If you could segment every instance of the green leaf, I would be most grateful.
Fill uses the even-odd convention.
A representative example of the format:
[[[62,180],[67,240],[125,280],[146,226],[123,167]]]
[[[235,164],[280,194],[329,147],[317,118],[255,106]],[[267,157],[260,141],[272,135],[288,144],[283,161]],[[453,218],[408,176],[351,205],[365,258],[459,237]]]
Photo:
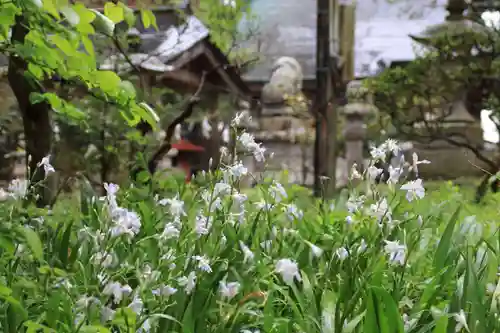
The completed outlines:
[[[110,333],[111,331],[105,327],[101,326],[94,325],[92,326],[85,326],[81,327],[80,332],[85,333]]]
[[[28,63],[28,69],[29,73],[33,75],[36,79],[40,80],[43,78],[44,74],[43,69],[39,66],[32,63]]]
[[[358,315],[344,326],[342,332],[343,333],[353,333],[359,324],[360,324],[364,317],[366,312],[366,310],[360,314]]]
[[[149,28],[152,25],[157,31],[158,29],[158,28],[155,15],[154,14],[151,10],[146,9],[142,9],[141,12],[141,18],[143,25],[145,28]]]
[[[373,291],[377,297],[379,301],[377,306],[383,306],[385,309],[383,318],[391,318],[390,322],[391,332],[404,333],[404,325],[396,303],[393,298],[388,292],[383,289],[379,287],[373,287]]]
[[[69,223],[65,230],[61,240],[59,252],[59,259],[60,259],[64,269],[65,268],[67,267],[68,259],[70,247],[70,240],[73,223],[71,223],[73,222]]]
[[[451,217],[441,238],[437,249],[434,258],[434,268],[436,272],[440,271],[444,268],[448,255],[449,250],[451,245],[452,238],[455,226],[459,216],[460,208],[459,206]]]
[[[79,16],[80,20],[79,24],[88,24],[92,23],[96,16],[96,14],[82,4],[80,3],[76,3],[72,8]]]
[[[115,72],[111,71],[96,71],[93,75],[94,81],[94,85],[99,88],[104,92],[110,94],[115,93],[119,86],[121,81],[119,77]]]
[[[71,44],[68,40],[60,35],[56,34],[57,35],[52,35],[50,38],[51,42],[57,47],[65,54],[69,56],[71,56],[75,55],[76,51],[77,51]]]
[[[110,2],[107,2],[104,7],[104,14],[115,24],[120,22],[124,20],[124,11],[122,7]]]
[[[55,4],[54,0],[43,0],[43,9],[45,10],[53,16],[58,19],[60,19],[60,16]]]
[[[95,53],[94,46],[91,40],[86,36],[82,36],[82,43],[85,49],[91,58],[95,61]]]
[[[23,227],[21,226],[17,228],[19,232],[24,238],[29,248],[30,248],[35,259],[40,260],[43,258],[43,248],[42,243],[37,233],[32,229],[28,227]]]
[[[27,311],[22,305],[19,301],[12,296],[8,296],[0,294],[0,299],[9,304],[13,311],[22,318],[25,319],[29,316]]]

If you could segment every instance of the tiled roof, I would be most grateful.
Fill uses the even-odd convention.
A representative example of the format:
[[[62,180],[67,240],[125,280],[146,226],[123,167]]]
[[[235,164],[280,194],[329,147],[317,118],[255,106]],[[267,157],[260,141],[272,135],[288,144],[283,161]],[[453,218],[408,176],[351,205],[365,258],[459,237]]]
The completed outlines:
[[[410,61],[415,57],[410,39],[407,34],[416,34],[422,31],[428,26],[443,22],[446,16],[445,5],[447,0],[398,0],[392,4],[387,0],[358,0],[356,11],[355,71],[357,76],[375,75],[378,69],[377,62]],[[255,50],[258,43],[263,44],[260,48],[262,61],[253,67],[244,77],[247,81],[264,81],[268,80],[272,63],[281,56],[294,56],[302,64],[305,79],[315,79],[316,41],[316,0],[253,0],[251,5],[253,14],[258,17],[256,22],[243,21],[240,26],[241,32],[247,32],[249,26],[256,26],[258,32],[242,45],[246,46],[251,45]]]

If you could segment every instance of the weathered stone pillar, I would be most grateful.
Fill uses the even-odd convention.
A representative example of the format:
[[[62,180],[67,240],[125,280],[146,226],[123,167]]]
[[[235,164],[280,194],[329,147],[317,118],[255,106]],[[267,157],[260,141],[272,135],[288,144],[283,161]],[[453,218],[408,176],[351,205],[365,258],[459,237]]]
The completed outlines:
[[[361,81],[351,81],[347,87],[347,92],[348,104],[344,106],[343,111],[346,121],[344,132],[345,144],[345,150],[347,169],[349,172],[355,163],[358,167],[359,172],[364,166],[363,148],[366,137],[366,126],[365,121],[367,116],[375,112],[375,106],[373,105],[372,98],[367,88],[363,87]]]

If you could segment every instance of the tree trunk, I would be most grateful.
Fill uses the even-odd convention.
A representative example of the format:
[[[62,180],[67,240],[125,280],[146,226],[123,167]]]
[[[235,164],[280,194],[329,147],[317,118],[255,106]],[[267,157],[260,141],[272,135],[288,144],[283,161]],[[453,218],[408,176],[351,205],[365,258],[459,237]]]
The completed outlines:
[[[28,174],[31,184],[39,184],[31,188],[30,192],[33,194],[27,199],[36,200],[37,206],[44,207],[50,203],[50,194],[41,183],[45,178],[45,173],[43,169],[37,170],[37,165],[42,159],[50,153],[52,138],[52,130],[50,122],[50,112],[51,108],[49,104],[45,102],[41,102],[36,104],[31,104],[29,98],[31,93],[35,92],[39,93],[43,92],[42,88],[29,81],[24,75],[29,64],[23,59],[13,54],[9,58],[8,79],[11,87],[18,102],[23,122],[26,145],[26,164],[29,168]],[[27,23],[23,16],[17,16],[15,24],[12,29],[12,42],[16,44],[23,44],[28,33]]]

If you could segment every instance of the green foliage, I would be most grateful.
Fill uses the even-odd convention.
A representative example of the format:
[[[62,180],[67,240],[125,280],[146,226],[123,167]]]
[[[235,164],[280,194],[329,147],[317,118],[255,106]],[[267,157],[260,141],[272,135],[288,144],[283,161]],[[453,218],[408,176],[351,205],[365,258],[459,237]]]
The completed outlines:
[[[80,195],[62,200],[50,211],[23,205],[21,201],[4,197],[0,207],[0,315],[0,330],[6,332],[244,332],[344,332],[495,332],[500,329],[498,319],[498,274],[500,243],[496,224],[498,197],[491,197],[489,205],[480,207],[467,204],[467,194],[451,184],[429,184],[428,193],[419,200],[405,194],[419,188],[411,181],[401,188],[393,182],[388,188],[375,185],[368,174],[363,175],[359,186],[351,188],[334,202],[312,201],[309,190],[272,179],[263,179],[245,198],[240,176],[246,173],[243,165],[236,163],[206,175],[203,182],[186,185],[181,177],[155,178],[151,187],[129,187],[106,184],[107,194],[100,200],[86,179],[80,179]],[[11,187],[11,194],[18,197],[23,194]],[[250,152],[256,147],[248,145]]]

